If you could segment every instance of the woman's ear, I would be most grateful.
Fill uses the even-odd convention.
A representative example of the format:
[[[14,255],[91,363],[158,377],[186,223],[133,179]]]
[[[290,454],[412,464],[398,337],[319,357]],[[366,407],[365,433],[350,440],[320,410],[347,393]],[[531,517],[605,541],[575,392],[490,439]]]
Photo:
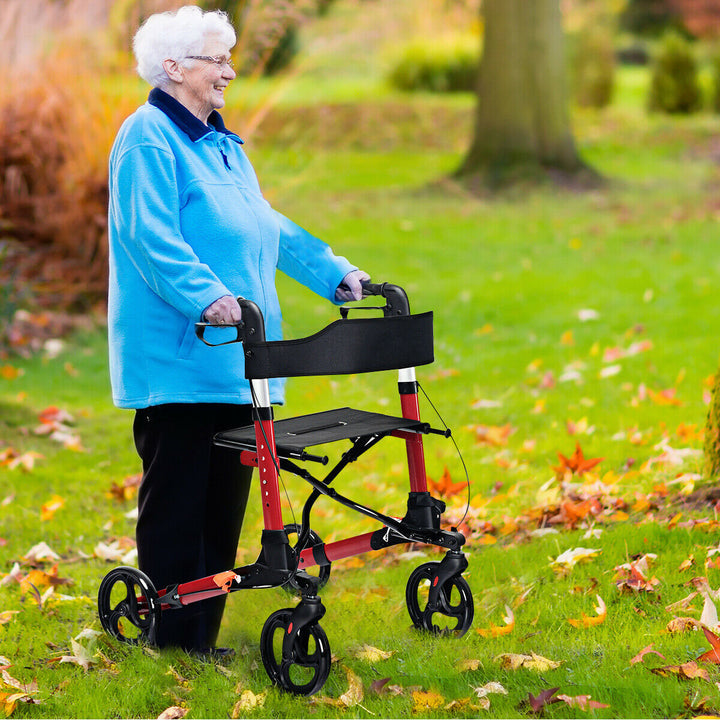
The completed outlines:
[[[162,63],[168,77],[173,81],[178,83],[182,82],[184,77],[181,66],[176,60],[170,59],[166,59]]]

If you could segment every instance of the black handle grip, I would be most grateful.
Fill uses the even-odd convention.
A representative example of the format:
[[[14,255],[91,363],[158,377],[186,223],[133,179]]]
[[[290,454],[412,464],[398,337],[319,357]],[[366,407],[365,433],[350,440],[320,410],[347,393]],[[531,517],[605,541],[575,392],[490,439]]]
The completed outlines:
[[[386,299],[386,305],[383,311],[385,316],[409,315],[410,311],[408,298],[403,288],[386,282],[380,284],[364,281],[362,283],[363,293],[363,297],[380,296]],[[342,289],[349,290],[349,288],[344,282],[340,286]]]

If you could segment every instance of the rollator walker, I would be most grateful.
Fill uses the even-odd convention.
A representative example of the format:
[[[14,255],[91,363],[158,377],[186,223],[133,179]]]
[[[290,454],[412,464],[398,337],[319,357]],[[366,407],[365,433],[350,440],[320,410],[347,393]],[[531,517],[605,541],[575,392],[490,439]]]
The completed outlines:
[[[301,339],[267,342],[261,310],[254,302],[241,298],[242,322],[232,328],[237,336],[225,342],[211,342],[206,336],[209,324],[197,323],[196,334],[211,347],[239,341],[243,346],[246,376],[250,382],[254,408],[252,425],[220,433],[213,439],[217,445],[239,451],[242,464],[258,468],[264,527],[259,555],[255,563],[157,590],[145,574],[132,567],[119,567],[106,574],[99,589],[98,604],[101,625],[111,636],[131,644],[154,644],[162,614],[212,597],[245,589],[285,587],[301,597],[297,605],[271,613],[263,627],[260,640],[261,659],[272,682],[284,690],[299,695],[312,695],[322,687],[330,673],[331,653],[326,634],[319,623],[327,611],[317,593],[328,580],[332,562],[401,544],[418,543],[445,548],[443,560],[423,563],[410,574],[406,588],[406,605],[414,627],[435,634],[465,635],[475,614],[472,594],[463,574],[469,564],[462,550],[466,538],[459,530],[441,528],[445,503],[428,493],[422,437],[431,433],[450,437],[450,429],[435,429],[420,419],[415,367],[433,362],[433,313],[411,314],[406,292],[397,285],[365,283],[364,296],[381,296],[386,304],[382,308],[341,307],[341,318],[315,334]],[[346,407],[275,421],[269,393],[268,378],[367,373],[397,369],[401,416],[391,416]],[[400,438],[406,445],[410,489],[403,518],[391,517],[346,497],[332,486],[342,471],[386,437]],[[376,530],[325,544],[311,526],[311,510],[321,496],[380,523]],[[281,508],[280,471],[300,477],[312,488],[302,508],[301,524],[284,522]],[[327,466],[329,456],[309,453],[308,448],[341,441],[351,444],[321,480],[310,473],[306,465]],[[350,310],[382,310],[382,317],[349,318]]]

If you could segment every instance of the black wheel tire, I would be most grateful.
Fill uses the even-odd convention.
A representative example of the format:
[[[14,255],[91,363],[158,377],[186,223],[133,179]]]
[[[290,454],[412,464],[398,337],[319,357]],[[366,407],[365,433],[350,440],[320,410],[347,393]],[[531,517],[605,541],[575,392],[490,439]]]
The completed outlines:
[[[152,581],[142,571],[129,567],[117,567],[107,574],[102,581],[98,593],[98,614],[103,629],[113,637],[126,643],[135,645],[141,643],[154,644],[161,615],[161,603]]]
[[[292,658],[282,658],[283,639],[288,630],[293,613],[293,609],[281,609],[272,614],[264,624],[261,636],[261,657],[266,670],[272,682],[285,691],[297,695],[309,696],[320,690],[327,679],[331,665],[331,653],[326,634],[319,624],[315,623],[304,628],[299,632],[291,652]]]
[[[331,571],[331,564],[314,566],[310,570],[316,571],[312,573],[318,578],[318,590],[324,587],[327,583],[330,577]],[[293,594],[297,594],[301,593],[301,587],[292,577],[282,588]],[[308,543],[307,548],[322,543],[322,539],[316,532],[311,529],[309,533]],[[289,536],[294,535],[299,536],[301,525],[294,523],[284,525],[284,529]]]
[[[474,617],[474,603],[469,585],[460,574],[452,576],[441,586],[437,606],[429,608],[429,587],[436,579],[440,562],[428,562],[416,568],[410,576],[406,588],[406,603],[412,622],[415,627],[437,635],[447,634],[459,637],[465,634],[470,627]],[[443,628],[435,623],[435,616],[445,617],[448,621]]]

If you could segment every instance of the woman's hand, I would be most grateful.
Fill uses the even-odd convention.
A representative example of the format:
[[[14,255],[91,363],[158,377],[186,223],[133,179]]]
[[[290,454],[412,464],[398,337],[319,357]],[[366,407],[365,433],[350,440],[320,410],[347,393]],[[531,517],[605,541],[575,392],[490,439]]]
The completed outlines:
[[[338,287],[335,294],[335,298],[339,301],[345,302],[355,300],[362,300],[362,282],[366,282],[370,280],[370,276],[365,272],[358,269],[347,274],[343,279],[341,283]]]
[[[213,303],[204,311],[203,316],[204,320],[210,324],[219,325],[225,324],[230,325],[240,324],[242,317],[241,309],[236,299],[232,296],[228,295],[220,298]]]

